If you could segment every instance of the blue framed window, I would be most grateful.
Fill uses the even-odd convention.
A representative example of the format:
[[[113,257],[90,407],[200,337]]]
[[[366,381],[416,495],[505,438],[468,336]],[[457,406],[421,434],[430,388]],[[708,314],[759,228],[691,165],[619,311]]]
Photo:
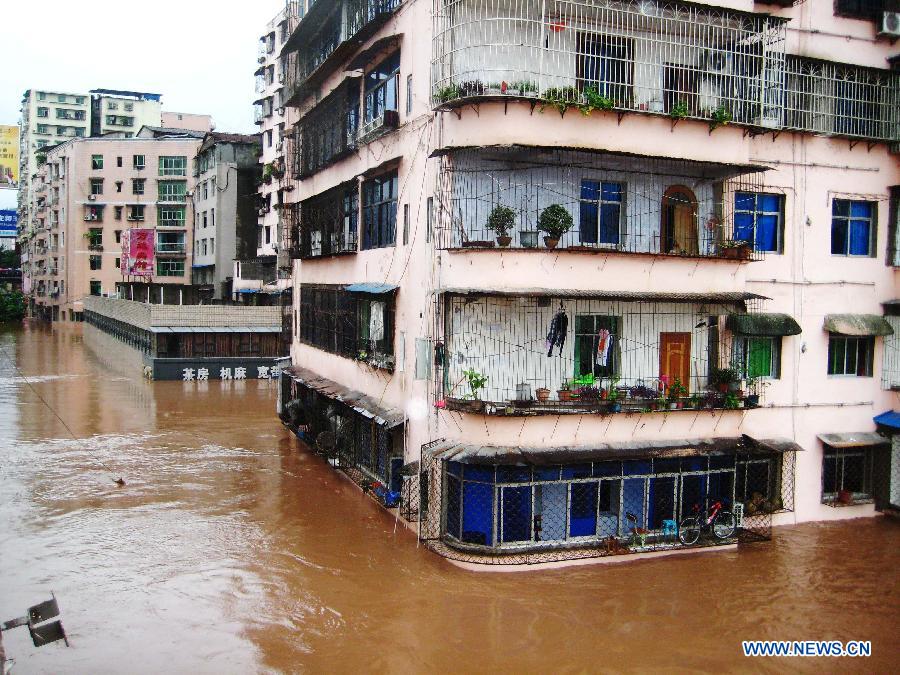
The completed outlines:
[[[735,228],[734,239],[751,243],[755,251],[778,253],[782,252],[783,214],[783,196],[769,193],[737,192],[735,196]]]
[[[607,244],[616,245],[620,243],[622,208],[625,191],[625,185],[621,183],[583,180],[581,184],[580,221],[580,240],[582,244]]]
[[[874,253],[876,213],[876,206],[874,202],[852,200],[834,199],[832,207],[831,255],[860,256],[871,257]]]
[[[364,118],[366,124],[383,116],[386,110],[398,111],[398,89],[400,62],[400,53],[397,52],[380,63],[366,75],[365,83]]]
[[[364,235],[362,248],[365,250],[393,246],[395,245],[395,237],[397,210],[398,186],[398,176],[397,171],[368,180],[363,185],[363,213]]]

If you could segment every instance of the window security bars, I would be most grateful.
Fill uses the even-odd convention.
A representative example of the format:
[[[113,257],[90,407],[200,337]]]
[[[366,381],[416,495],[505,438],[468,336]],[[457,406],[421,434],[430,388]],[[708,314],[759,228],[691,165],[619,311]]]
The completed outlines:
[[[434,386],[437,407],[498,415],[613,413],[684,409],[743,408],[759,403],[757,383],[745,379],[738,364],[732,365],[734,335],[725,326],[728,313],[745,311],[741,302],[733,305],[571,298],[527,297],[511,298],[446,295],[436,328]],[[483,385],[472,390],[472,373],[485,378]]]
[[[436,105],[487,94],[536,97],[578,104],[589,88],[617,109],[667,113],[709,120],[715,111],[725,109],[735,121],[764,126],[779,126],[783,103],[785,20],[686,3],[590,0],[435,0],[432,81]]]
[[[398,196],[398,172],[395,171],[366,180],[362,185],[362,212],[363,230],[362,249],[366,250],[394,246],[396,241],[397,204]]]
[[[395,297],[393,293],[379,295],[350,293],[339,286],[317,286],[304,284],[301,289],[299,306],[300,310],[298,338],[301,342],[328,352],[367,363],[375,367],[391,371],[394,366],[394,331]]]
[[[874,500],[873,478],[874,456],[879,450],[871,446],[848,448],[833,448],[826,445],[824,451],[822,481],[822,503],[836,507],[870,503]]]
[[[573,227],[560,238],[557,248],[746,259],[758,259],[781,244],[784,219],[780,213],[748,213],[748,201],[764,191],[764,173],[741,174],[746,168],[658,158],[634,157],[543,148],[460,150],[442,156],[435,189],[436,215],[436,247],[443,249],[492,245],[499,232],[488,228],[490,216],[499,205],[513,210],[514,220],[509,231],[512,248],[542,248],[538,223],[542,212],[553,204],[559,204],[572,216]],[[781,208],[782,195],[763,194],[776,201],[764,200],[764,209]]]
[[[720,540],[707,533],[692,546],[703,546],[770,539],[772,514],[793,509],[794,453],[764,455],[744,454],[590,462],[557,466],[480,466],[435,459],[424,449],[416,486],[408,492],[419,497],[420,538],[441,555],[466,562],[493,564],[527,564],[685,548],[678,536],[679,524],[697,508],[707,510],[716,500],[735,515],[737,529],[733,537]]]
[[[346,253],[356,253],[358,243],[358,189],[356,181],[351,181],[307,200],[300,204],[301,258],[306,259]]]
[[[845,64],[822,62],[790,55],[786,62],[785,128],[796,130],[876,140],[893,141],[900,140],[900,73]]]
[[[300,142],[296,147],[300,177],[306,177],[344,156],[348,152],[356,148],[356,142],[359,126],[359,95],[358,80],[352,79],[332,92],[298,122]]]
[[[163,227],[185,227],[185,212],[186,210],[184,206],[166,206],[157,208],[158,218],[158,226]]]
[[[900,316],[886,316],[885,318],[894,330],[894,334],[884,337],[884,343],[882,373],[882,389],[889,389],[900,390]]]

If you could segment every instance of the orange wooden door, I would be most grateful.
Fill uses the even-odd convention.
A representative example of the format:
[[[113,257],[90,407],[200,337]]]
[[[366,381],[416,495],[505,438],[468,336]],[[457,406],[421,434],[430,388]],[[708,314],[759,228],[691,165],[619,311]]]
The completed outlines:
[[[666,377],[669,385],[673,384],[676,377],[680,380],[682,385],[689,390],[690,384],[691,333],[683,332],[662,332],[660,336],[660,378]]]

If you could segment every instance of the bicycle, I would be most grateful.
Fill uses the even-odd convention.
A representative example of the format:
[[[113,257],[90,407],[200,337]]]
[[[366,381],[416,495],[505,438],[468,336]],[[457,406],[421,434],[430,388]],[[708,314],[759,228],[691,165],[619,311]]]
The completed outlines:
[[[697,542],[703,530],[709,529],[715,538],[722,540],[732,537],[737,528],[737,522],[733,513],[724,509],[723,505],[720,501],[716,501],[710,507],[706,514],[702,515],[699,504],[695,504],[693,508],[694,515],[683,518],[679,523],[678,538],[683,545],[691,545]]]

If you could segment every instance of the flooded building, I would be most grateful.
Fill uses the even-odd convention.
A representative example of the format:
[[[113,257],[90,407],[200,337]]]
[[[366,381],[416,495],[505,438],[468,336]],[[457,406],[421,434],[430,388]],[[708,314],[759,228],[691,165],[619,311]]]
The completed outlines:
[[[296,181],[281,210],[293,263],[294,322],[293,365],[282,377],[281,414],[303,438],[409,519],[432,547],[450,558],[475,563],[518,563],[681,549],[767,537],[773,524],[873,515],[880,502],[889,443],[872,418],[895,405],[886,368],[896,360],[894,328],[884,309],[897,295],[900,73],[891,69],[892,17],[863,3],[420,0],[343,0],[312,5],[284,44],[284,104],[298,114],[286,170]]]

